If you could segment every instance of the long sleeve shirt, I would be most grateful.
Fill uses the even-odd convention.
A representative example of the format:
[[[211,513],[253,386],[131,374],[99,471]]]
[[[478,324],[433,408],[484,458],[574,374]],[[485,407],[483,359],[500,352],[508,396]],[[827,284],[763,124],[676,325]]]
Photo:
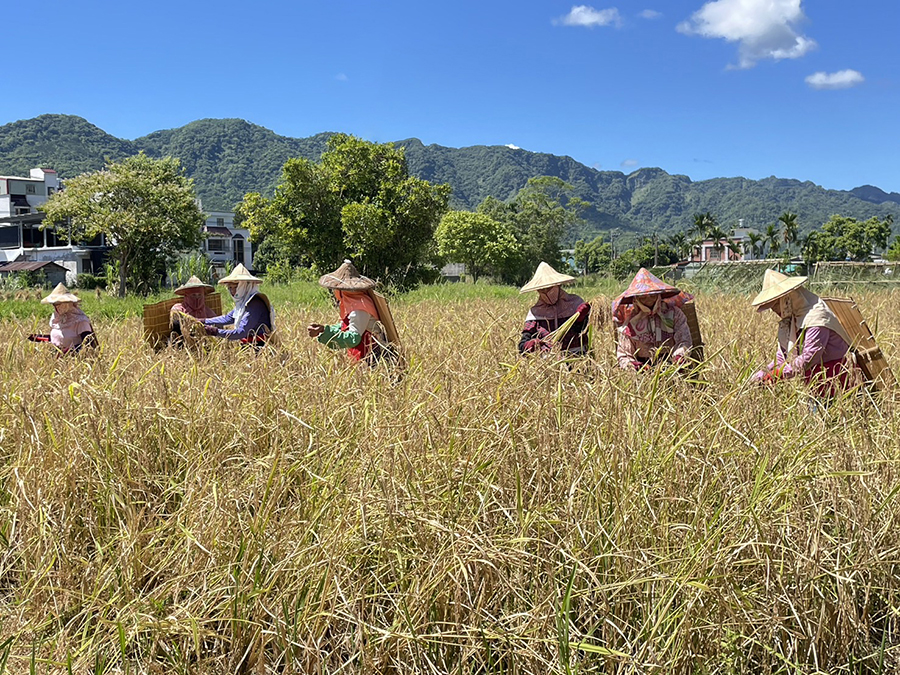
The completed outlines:
[[[658,350],[668,353],[669,357],[674,358],[687,356],[693,344],[689,326],[683,312],[677,306],[674,310],[674,333],[663,333],[664,339],[659,342],[643,342],[627,335],[624,328],[618,329],[618,340],[616,352],[617,361],[620,368],[627,369],[634,369],[638,360],[648,360],[654,358]],[[660,321],[659,316],[650,316],[649,321]]]
[[[808,370],[826,363],[842,359],[848,350],[849,346],[836,332],[824,327],[817,326],[804,329],[801,352],[788,362],[780,345],[779,345],[774,362],[770,363],[767,369],[770,373],[777,368],[781,369],[780,377],[785,379],[804,374]]]
[[[318,336],[317,340],[328,347],[334,349],[349,349],[359,345],[365,332],[371,329],[376,320],[371,314],[362,310],[354,310],[348,316],[348,324],[346,328],[342,328],[342,324],[325,326],[323,333]]]
[[[271,322],[269,310],[265,301],[255,296],[249,302],[239,324],[228,330],[220,328],[217,332],[217,336],[230,340],[236,341],[256,335],[267,335],[269,331]],[[203,320],[205,325],[214,326],[226,326],[234,323],[234,309],[224,315]]]

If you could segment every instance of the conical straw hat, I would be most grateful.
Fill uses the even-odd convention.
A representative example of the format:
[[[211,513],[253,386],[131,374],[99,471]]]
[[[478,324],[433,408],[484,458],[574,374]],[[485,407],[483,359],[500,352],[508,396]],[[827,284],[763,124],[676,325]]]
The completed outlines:
[[[319,284],[326,288],[334,290],[362,291],[375,288],[376,282],[369,278],[361,275],[350,260],[344,260],[343,264],[333,272],[322,276],[319,280]]]
[[[229,275],[223,278],[218,281],[219,284],[230,283],[237,283],[242,281],[257,282],[261,283],[262,279],[253,276],[242,263],[238,263],[233,269]]]
[[[63,283],[59,283],[48,296],[41,300],[42,304],[54,304],[69,302],[77,303],[81,301],[79,297],[69,292],[67,288]]]
[[[575,278],[571,276],[559,273],[555,269],[545,262],[541,262],[531,280],[520,289],[520,293],[524,293],[552,287],[558,285],[575,282]]]
[[[778,298],[804,285],[809,277],[803,276],[790,277],[771,269],[766,269],[761,292],[755,297],[751,304],[758,307]]]
[[[635,297],[650,296],[659,296],[666,298],[678,295],[681,291],[677,288],[666,283],[654,275],[645,268],[641,267],[626,290],[617,299],[620,304],[629,304]]]
[[[196,276],[191,276],[186,282],[173,291],[175,294],[182,295],[187,291],[198,288],[205,289],[207,293],[211,292],[215,289],[212,285],[205,284]]]

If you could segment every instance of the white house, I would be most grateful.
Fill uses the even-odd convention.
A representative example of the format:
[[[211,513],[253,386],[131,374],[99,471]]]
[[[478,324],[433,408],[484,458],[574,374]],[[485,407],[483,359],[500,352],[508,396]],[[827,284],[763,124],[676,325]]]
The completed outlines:
[[[202,250],[216,267],[224,267],[225,261],[231,261],[235,264],[240,263],[249,269],[253,269],[253,256],[249,229],[234,227],[234,213],[222,211],[206,211],[207,219],[203,229],[207,236],[202,244]]]
[[[21,260],[54,262],[67,269],[67,283],[72,283],[78,273],[87,272],[96,273],[100,271],[106,249],[105,242],[102,237],[78,244],[70,244],[67,237],[59,238],[53,226],[41,229],[44,217],[36,208],[46,202],[50,195],[61,188],[56,170],[45,168],[31,169],[29,177],[0,176],[0,263]]]
[[[67,283],[72,284],[79,273],[101,274],[107,250],[106,241],[102,236],[86,242],[70,243],[67,237],[58,237],[54,225],[41,229],[45,216],[36,209],[61,187],[56,171],[46,168],[31,169],[29,177],[0,176],[0,264],[13,261],[51,261],[67,268]],[[252,270],[253,256],[248,229],[234,227],[234,214],[230,212],[208,211],[204,231],[207,236],[202,245],[202,250],[218,268],[223,268],[226,261],[240,262]]]

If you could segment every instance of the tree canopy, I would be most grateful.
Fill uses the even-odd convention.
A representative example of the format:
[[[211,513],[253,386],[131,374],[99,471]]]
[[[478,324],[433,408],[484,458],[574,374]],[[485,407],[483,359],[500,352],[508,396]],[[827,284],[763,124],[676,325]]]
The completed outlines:
[[[435,235],[440,255],[447,260],[464,263],[467,271],[475,280],[486,273],[499,279],[508,274],[509,270],[515,267],[520,253],[520,248],[515,236],[508,226],[483,214],[460,211],[451,211],[443,217]]]
[[[197,203],[192,179],[188,178],[178,160],[170,157],[154,159],[141,153],[118,162],[109,162],[105,169],[86,173],[66,181],[65,190],[55,193],[41,208],[46,214],[46,223],[70,223],[69,235],[73,241],[89,240],[103,234],[111,248],[110,255],[119,265],[119,295],[124,296],[127,284],[144,292],[155,286],[154,277],[164,267],[167,258],[199,246],[204,217]]]
[[[433,261],[436,255],[433,234],[449,200],[449,186],[438,185],[410,176],[403,151],[390,144],[377,144],[338,133],[328,140],[327,148],[318,164],[303,158],[291,158],[283,165],[281,181],[270,199],[256,193],[248,193],[237,209],[263,250],[263,260],[288,257],[292,262],[309,266],[321,272],[333,269],[345,258],[351,258],[363,274],[402,286],[411,285],[434,273]]]

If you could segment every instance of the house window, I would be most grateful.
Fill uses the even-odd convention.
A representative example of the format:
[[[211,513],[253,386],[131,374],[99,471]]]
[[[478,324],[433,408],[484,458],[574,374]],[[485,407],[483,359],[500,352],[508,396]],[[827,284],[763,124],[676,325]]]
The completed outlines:
[[[40,228],[27,225],[22,225],[22,239],[24,248],[42,248],[44,245],[44,233]]]
[[[33,184],[26,184],[26,194],[36,194],[36,186]]]
[[[20,247],[19,226],[6,226],[4,227],[0,227],[0,248],[16,248]]]
[[[232,243],[234,250],[233,258],[235,262],[243,264],[245,259],[244,252],[244,239],[242,235],[238,234],[232,238]]]
[[[16,206],[15,209],[15,214],[13,215],[25,215],[30,213],[30,208],[28,207],[20,206]]]
[[[209,252],[220,253],[225,251],[225,243],[224,239],[220,238],[211,238],[207,240],[207,249]]]
[[[224,227],[225,225],[225,219],[222,217],[216,219],[216,226],[219,227]]]

